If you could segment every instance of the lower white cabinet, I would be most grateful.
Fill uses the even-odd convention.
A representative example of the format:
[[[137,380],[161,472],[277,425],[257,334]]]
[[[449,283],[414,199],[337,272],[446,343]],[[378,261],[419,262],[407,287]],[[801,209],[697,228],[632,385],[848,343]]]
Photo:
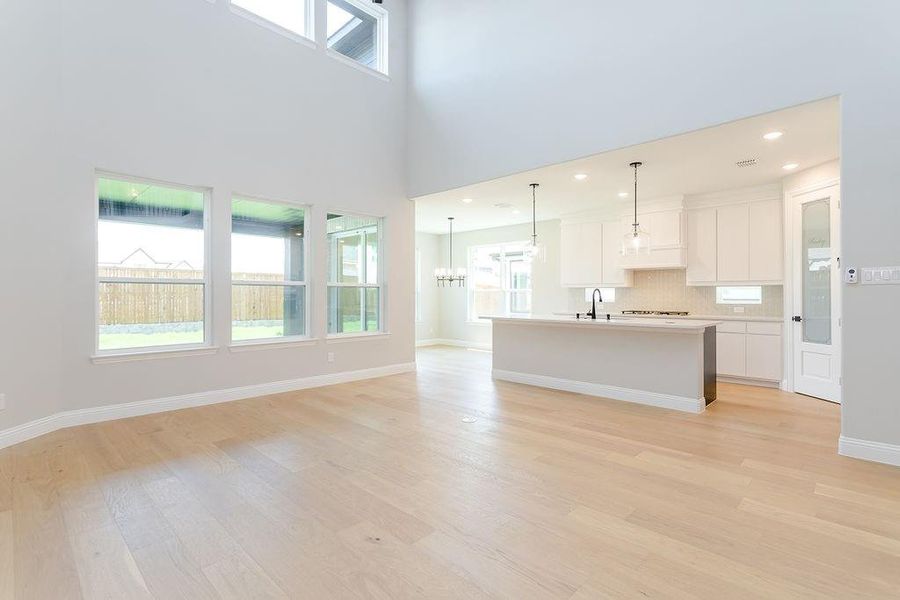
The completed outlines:
[[[742,377],[746,376],[747,355],[746,334],[741,333],[723,332],[717,332],[717,374],[721,375]]]
[[[759,322],[727,321],[717,326],[717,374],[721,376],[743,378],[771,382],[781,382],[783,369],[781,323],[773,322]]]

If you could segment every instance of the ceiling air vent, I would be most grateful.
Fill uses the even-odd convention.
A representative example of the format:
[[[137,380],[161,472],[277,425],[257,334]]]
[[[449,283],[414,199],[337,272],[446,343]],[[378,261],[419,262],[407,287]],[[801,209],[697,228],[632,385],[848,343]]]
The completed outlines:
[[[742,168],[753,166],[757,165],[759,161],[755,158],[748,158],[750,159],[745,159],[738,161],[735,163],[737,167]]]

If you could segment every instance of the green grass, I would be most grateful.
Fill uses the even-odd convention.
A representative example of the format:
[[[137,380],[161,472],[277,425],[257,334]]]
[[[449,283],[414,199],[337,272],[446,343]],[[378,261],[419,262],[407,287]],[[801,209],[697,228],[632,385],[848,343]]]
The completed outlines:
[[[198,344],[204,342],[204,332],[200,331],[180,331],[152,333],[147,334],[139,333],[104,333],[100,335],[98,347],[102,350],[112,350],[130,348],[139,348],[157,346],[167,346],[185,344]]]

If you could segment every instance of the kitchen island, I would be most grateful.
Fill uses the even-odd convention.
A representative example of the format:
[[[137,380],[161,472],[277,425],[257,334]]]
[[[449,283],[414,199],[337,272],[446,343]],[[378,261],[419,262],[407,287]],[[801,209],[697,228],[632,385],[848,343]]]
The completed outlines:
[[[608,318],[603,314],[596,320],[557,316],[493,317],[493,377],[497,379],[696,413],[702,412],[716,397],[716,321],[681,319]]]

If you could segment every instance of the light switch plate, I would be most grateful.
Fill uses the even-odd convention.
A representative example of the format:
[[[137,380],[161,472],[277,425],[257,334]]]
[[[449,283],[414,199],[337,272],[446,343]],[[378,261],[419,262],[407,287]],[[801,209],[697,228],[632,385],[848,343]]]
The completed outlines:
[[[900,285],[900,266],[891,266],[889,267],[870,267],[862,269],[862,285]]]

